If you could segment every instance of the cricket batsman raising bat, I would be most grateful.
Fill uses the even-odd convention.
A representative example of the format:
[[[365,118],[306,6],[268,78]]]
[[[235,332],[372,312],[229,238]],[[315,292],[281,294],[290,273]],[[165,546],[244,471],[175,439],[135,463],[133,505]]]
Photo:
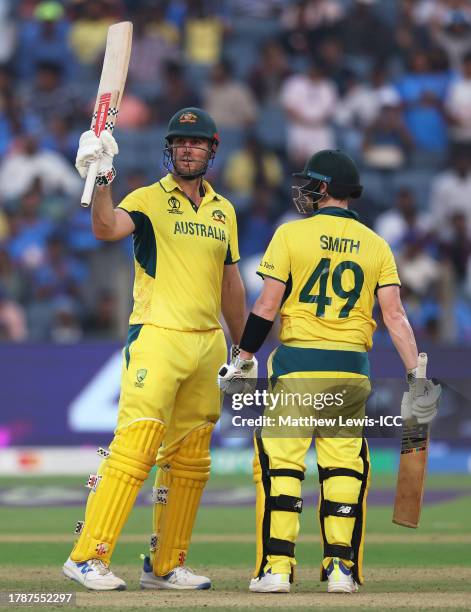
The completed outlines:
[[[228,353],[220,319],[222,312],[236,346],[241,336],[245,312],[245,293],[238,269],[237,222],[233,206],[203,178],[216,154],[219,138],[214,120],[203,109],[192,107],[180,109],[169,121],[162,157],[168,174],[131,193],[115,206],[112,199],[113,159],[119,148],[111,133],[122,92],[129,55],[131,24],[118,24],[110,29],[93,128],[81,135],[76,162],[77,170],[87,181],[83,203],[91,203],[92,229],[97,240],[115,241],[133,234],[135,274],[134,301],[123,359],[117,425],[108,452],[100,453],[103,459],[97,473],[87,479],[90,492],[84,517],[77,524],[76,533],[79,537],[63,567],[64,575],[91,590],[125,590],[126,583],[111,571],[110,562],[116,543],[142,486],[156,463],[158,467],[153,494],[153,517],[148,556],[144,557],[140,580],[141,588],[175,590],[210,589],[211,579],[186,568],[186,559],[200,500],[210,472],[210,439],[221,410],[221,395],[217,385],[218,366]],[[232,353],[234,360],[238,351],[235,345]]]
[[[112,162],[113,157],[118,151],[117,145],[111,134],[115,125],[126,80],[131,51],[132,35],[133,26],[131,22],[120,22],[109,27],[104,60],[90,131],[83,134],[79,143],[85,153],[77,166],[80,175],[86,180],[81,201],[81,206],[88,207],[92,199],[95,184],[105,185],[111,183],[115,175],[115,171]],[[99,150],[104,151],[101,160],[95,159]]]

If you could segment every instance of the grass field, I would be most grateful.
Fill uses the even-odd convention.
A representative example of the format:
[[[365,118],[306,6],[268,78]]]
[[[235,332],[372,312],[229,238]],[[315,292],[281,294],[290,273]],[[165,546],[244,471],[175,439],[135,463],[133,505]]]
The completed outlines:
[[[192,593],[140,591],[138,581],[141,567],[140,554],[147,552],[151,511],[149,507],[136,507],[124,531],[113,558],[113,569],[128,582],[128,592],[88,593],[77,588],[77,607],[66,606],[67,611],[86,607],[95,610],[122,609],[127,611],[140,610],[148,606],[178,610],[223,610],[228,608],[296,610],[388,610],[392,609],[445,610],[471,609],[471,477],[451,474],[428,477],[428,491],[455,491],[455,497],[449,501],[424,506],[421,527],[416,531],[392,525],[390,505],[371,505],[368,511],[365,568],[366,584],[357,595],[326,595],[324,585],[317,580],[321,548],[313,504],[306,505],[301,518],[301,535],[297,548],[298,568],[295,584],[290,595],[270,595],[248,594],[247,587],[254,558],[253,506],[203,506],[200,512],[189,557],[189,566],[213,578],[213,591]],[[76,591],[74,584],[61,576],[61,565],[70,552],[75,522],[83,516],[82,506],[38,507],[0,506],[0,591],[43,592]],[[52,478],[18,479],[0,478],[0,491],[9,490],[32,502],[44,491],[78,491],[83,487],[83,480],[75,478]],[[208,491],[227,491],[228,495],[251,492],[249,476],[221,477],[212,478]],[[390,476],[382,474],[373,479],[372,490],[391,490],[395,484]],[[315,490],[312,482],[305,485],[305,493]],[[41,606],[42,610],[59,608]]]

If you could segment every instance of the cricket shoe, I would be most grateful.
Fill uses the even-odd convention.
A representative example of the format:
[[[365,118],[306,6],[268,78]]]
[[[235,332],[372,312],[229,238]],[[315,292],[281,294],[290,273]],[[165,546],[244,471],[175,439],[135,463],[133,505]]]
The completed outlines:
[[[358,586],[353,578],[351,570],[337,557],[334,557],[328,567],[326,571],[328,579],[328,593],[353,593],[358,591]]]
[[[69,557],[63,566],[63,572],[66,577],[75,581],[88,589],[100,591],[115,590],[126,590],[126,583],[121,579],[114,575],[113,573],[103,561],[96,559],[92,559],[82,562],[75,562]]]
[[[253,578],[250,583],[249,588],[250,592],[265,593],[290,593],[290,573],[278,573],[272,574],[270,568],[268,571],[264,573],[259,577]]]
[[[174,569],[164,576],[156,576],[153,572],[149,557],[145,557],[144,560],[143,570],[141,574],[140,583],[141,589],[156,589],[179,590],[205,590],[211,588],[211,580],[204,576],[197,575],[187,567],[179,566]]]

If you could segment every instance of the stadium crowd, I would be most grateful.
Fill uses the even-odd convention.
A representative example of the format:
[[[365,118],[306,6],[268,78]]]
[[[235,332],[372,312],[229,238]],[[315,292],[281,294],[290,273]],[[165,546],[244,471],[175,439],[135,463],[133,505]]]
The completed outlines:
[[[89,211],[78,206],[82,182],[74,168],[78,136],[89,127],[109,24],[128,18],[134,23],[134,41],[128,79],[115,134],[120,148],[114,192],[116,201],[131,190],[156,180],[164,171],[162,164],[165,129],[170,115],[188,105],[204,106],[219,125],[221,144],[207,179],[234,203],[239,221],[241,267],[251,303],[261,282],[253,272],[277,225],[296,216],[291,203],[291,172],[301,169],[307,157],[320,148],[343,147],[361,166],[364,196],[353,205],[363,221],[387,239],[396,254],[407,312],[420,340],[471,344],[471,0],[50,0],[0,0],[0,340],[69,342],[99,338],[115,338],[125,333],[131,290],[131,240],[116,244],[97,242],[91,232]],[[388,342],[380,327],[375,342]]]

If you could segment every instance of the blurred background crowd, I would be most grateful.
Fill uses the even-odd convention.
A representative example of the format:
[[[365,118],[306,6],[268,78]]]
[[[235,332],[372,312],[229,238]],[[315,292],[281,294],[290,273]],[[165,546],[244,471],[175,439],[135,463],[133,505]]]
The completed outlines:
[[[74,168],[78,137],[89,125],[99,79],[108,25],[129,18],[135,26],[128,80],[115,135],[120,147],[114,193],[116,202],[131,190],[155,181],[164,173],[162,162],[165,130],[169,117],[182,106],[195,105],[208,109],[218,124],[221,143],[208,177],[214,187],[233,202],[239,219],[241,267],[251,305],[262,283],[253,272],[277,225],[296,217],[291,203],[291,172],[301,169],[307,157],[318,149],[340,147],[351,154],[360,166],[365,196],[353,203],[362,220],[389,241],[397,258],[405,307],[420,340],[471,345],[471,0],[161,0],[0,0],[0,340],[74,342],[83,339],[116,338],[125,334],[130,307],[132,280],[132,240],[114,244],[96,242],[90,229],[90,211],[78,206],[82,183]],[[389,342],[380,324],[375,343]]]

